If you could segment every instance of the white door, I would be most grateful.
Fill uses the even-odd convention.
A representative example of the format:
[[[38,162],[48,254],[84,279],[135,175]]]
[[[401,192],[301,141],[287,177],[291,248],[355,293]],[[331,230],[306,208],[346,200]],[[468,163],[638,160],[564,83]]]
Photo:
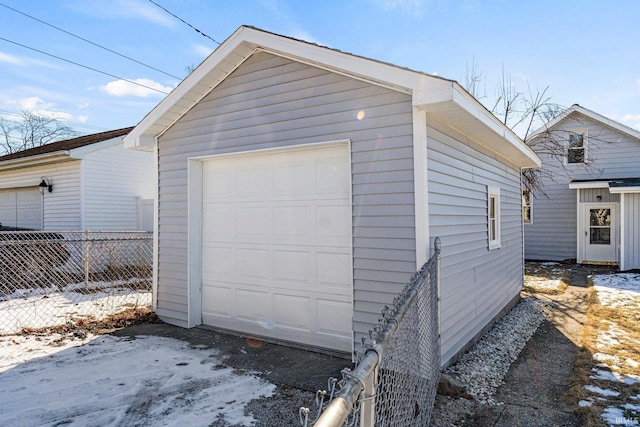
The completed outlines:
[[[351,352],[352,346],[352,326],[353,298],[352,283],[350,163],[347,143],[294,149],[272,150],[233,156],[219,156],[203,163],[202,292],[202,319],[204,324],[290,341]]]
[[[618,262],[617,237],[617,204],[585,204],[583,210],[582,230],[581,231],[583,241],[584,255],[582,262],[587,263],[613,263]]]
[[[0,190],[0,222],[3,226],[36,229],[43,229],[42,218],[42,207],[43,199],[38,187],[26,187],[24,188],[17,188]]]

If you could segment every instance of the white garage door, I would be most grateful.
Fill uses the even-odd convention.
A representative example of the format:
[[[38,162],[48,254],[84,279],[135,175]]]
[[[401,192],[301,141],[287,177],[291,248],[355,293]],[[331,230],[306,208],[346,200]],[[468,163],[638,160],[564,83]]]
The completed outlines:
[[[279,339],[350,352],[352,347],[352,278],[350,168],[348,144],[267,151],[250,154],[218,157],[203,164],[203,227],[202,268],[203,282],[202,307],[203,323],[210,325]]]
[[[36,229],[42,229],[42,196],[39,191],[39,187],[22,188],[6,189],[0,190],[0,222],[3,226]]]

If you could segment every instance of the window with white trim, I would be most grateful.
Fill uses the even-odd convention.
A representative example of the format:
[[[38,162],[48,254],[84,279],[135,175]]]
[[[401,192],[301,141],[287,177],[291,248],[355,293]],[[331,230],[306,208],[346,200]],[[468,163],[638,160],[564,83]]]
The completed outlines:
[[[523,222],[526,224],[532,224],[532,196],[531,192],[527,190],[523,190],[522,195],[522,210]]]
[[[567,156],[567,163],[571,164],[574,163],[585,163],[587,159],[587,138],[586,131],[570,131],[568,135]]]
[[[488,198],[488,248],[491,250],[500,248],[501,244],[500,237],[500,189],[496,187],[487,186]]]

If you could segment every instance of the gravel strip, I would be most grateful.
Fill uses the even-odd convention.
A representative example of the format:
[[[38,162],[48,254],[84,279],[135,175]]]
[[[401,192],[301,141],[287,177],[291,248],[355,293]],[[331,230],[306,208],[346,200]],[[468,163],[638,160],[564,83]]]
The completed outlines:
[[[544,313],[548,308],[540,301],[531,298],[523,300],[492,327],[457,363],[446,369],[445,373],[453,377],[463,385],[468,393],[474,397],[478,402],[488,404],[499,404],[492,399],[496,390],[501,384],[511,365],[545,318]]]

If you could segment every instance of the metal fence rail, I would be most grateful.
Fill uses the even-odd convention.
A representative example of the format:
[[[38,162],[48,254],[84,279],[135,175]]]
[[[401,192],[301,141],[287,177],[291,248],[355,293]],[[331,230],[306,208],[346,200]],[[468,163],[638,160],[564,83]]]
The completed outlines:
[[[70,320],[85,319],[99,320],[130,308],[151,308],[152,258],[152,233],[143,232],[97,231],[0,231],[0,334],[16,333],[25,328],[36,329],[64,324]]]
[[[363,349],[358,353],[355,370],[344,369],[342,381],[330,380],[329,403],[325,406],[321,397],[319,400],[318,420],[309,421],[309,408],[301,408],[301,424],[306,427],[311,424],[317,427],[336,427],[345,425],[376,426],[421,426],[428,425],[432,410],[440,371],[439,316],[438,304],[439,282],[440,239],[436,238],[434,244],[434,254],[415,275],[399,296],[394,299],[393,307],[385,307],[378,324],[369,333],[369,340],[363,339]],[[322,391],[317,395],[324,396],[328,392]]]

